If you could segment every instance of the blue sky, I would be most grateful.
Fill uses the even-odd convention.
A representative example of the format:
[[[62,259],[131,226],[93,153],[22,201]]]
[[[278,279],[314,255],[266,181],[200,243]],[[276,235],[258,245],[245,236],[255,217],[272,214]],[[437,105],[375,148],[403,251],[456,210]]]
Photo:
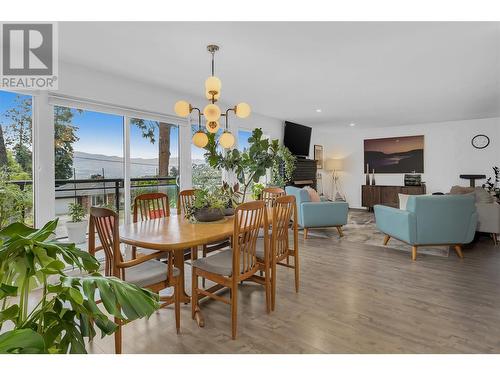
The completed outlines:
[[[75,150],[90,153],[114,156],[123,156],[123,129],[121,116],[90,111],[86,111],[79,113],[75,111],[73,120],[73,124],[78,127],[77,135],[81,139],[73,145]],[[131,126],[131,140],[130,149],[132,158],[157,158],[158,154],[158,144],[151,144],[149,140],[142,137],[141,132],[136,126]],[[0,90],[0,123],[5,124],[5,119],[3,115],[5,111],[15,105],[16,94]],[[178,157],[178,127],[173,127],[171,131],[171,157]],[[247,139],[251,135],[251,131],[243,130],[239,130],[238,135],[238,142],[240,151],[248,147],[248,143]],[[192,146],[192,159],[203,159],[204,150]],[[156,129],[155,134],[157,139],[158,130]],[[222,133],[222,129],[218,131]]]

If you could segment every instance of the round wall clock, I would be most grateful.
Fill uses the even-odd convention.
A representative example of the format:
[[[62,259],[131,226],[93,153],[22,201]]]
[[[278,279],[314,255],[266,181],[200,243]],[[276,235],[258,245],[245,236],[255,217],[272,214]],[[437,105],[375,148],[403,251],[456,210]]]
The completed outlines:
[[[474,147],[478,149],[483,149],[487,147],[489,145],[490,141],[489,137],[485,135],[481,134],[479,134],[473,137],[471,142],[473,146]]]

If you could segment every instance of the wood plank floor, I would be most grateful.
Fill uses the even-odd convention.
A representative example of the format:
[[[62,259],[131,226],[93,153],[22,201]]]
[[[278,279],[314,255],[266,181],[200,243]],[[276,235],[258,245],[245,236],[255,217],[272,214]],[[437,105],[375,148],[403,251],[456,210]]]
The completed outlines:
[[[293,270],[280,267],[278,273],[277,302],[276,311],[269,315],[265,313],[263,286],[246,283],[239,288],[239,311],[238,338],[234,342],[230,336],[230,307],[217,301],[204,302],[202,307],[206,320],[206,328],[200,328],[191,320],[190,305],[183,305],[181,315],[181,335],[175,335],[173,308],[162,309],[148,320],[135,321],[123,328],[123,353],[500,353],[500,247],[495,247],[485,238],[464,250],[465,259],[461,260],[452,251],[448,258],[420,255],[416,262],[411,262],[409,253],[335,239],[312,238],[304,241],[301,236],[300,242],[301,260],[301,290],[297,295],[294,290]],[[113,353],[113,336],[90,343],[90,351],[96,353]],[[188,266],[186,285],[190,285],[190,270]]]

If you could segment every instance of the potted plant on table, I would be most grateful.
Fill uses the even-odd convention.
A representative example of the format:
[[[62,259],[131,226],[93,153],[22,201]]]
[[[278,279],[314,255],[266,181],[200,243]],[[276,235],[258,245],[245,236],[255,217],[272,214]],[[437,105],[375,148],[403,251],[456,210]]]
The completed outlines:
[[[76,244],[82,243],[86,241],[86,233],[88,225],[88,220],[85,219],[86,213],[82,205],[77,203],[69,203],[69,209],[70,221],[66,222],[66,227],[69,241]]]
[[[20,223],[11,224],[0,231],[0,333],[0,353],[86,353],[85,339],[91,340],[96,334],[96,326],[101,332],[101,336],[112,335],[118,327],[109,316],[127,321],[149,316],[159,308],[159,296],[153,292],[143,289],[114,277],[105,277],[98,273],[100,263],[87,252],[82,251],[71,244],[49,240],[57,226],[57,220],[48,222],[43,228],[37,230]],[[65,272],[69,266],[81,271],[82,276],[69,277]],[[101,300],[102,304],[97,305],[97,300]]]
[[[201,222],[210,222],[220,220],[225,217],[223,211],[226,207],[227,201],[219,187],[214,189],[200,189],[196,190],[193,204],[187,209],[186,216],[189,220],[195,220]]]

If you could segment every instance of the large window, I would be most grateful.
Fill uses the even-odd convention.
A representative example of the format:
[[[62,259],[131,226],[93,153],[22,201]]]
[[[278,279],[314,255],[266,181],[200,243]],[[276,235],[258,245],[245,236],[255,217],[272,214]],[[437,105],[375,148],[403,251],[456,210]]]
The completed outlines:
[[[54,106],[55,172],[56,185],[55,200],[55,212],[60,221],[56,233],[57,237],[67,237],[66,222],[70,221],[69,208],[71,203],[81,204],[87,213],[92,205],[106,206],[118,212],[123,220],[124,203],[123,198],[123,177],[124,171],[123,148],[123,117],[115,115],[58,106]]]
[[[195,188],[208,188],[222,184],[222,175],[221,171],[210,167],[206,161],[204,156],[205,150],[201,149],[196,146],[192,144],[191,148],[192,170],[192,186]],[[192,135],[198,130],[198,126],[192,125]],[[218,137],[222,134],[222,130],[220,128],[216,136]]]
[[[130,160],[131,182],[131,192],[132,204],[135,197],[140,194],[152,192],[162,192],[168,194],[170,206],[175,207],[177,202],[178,188],[177,182],[179,175],[179,130],[178,126],[167,123],[141,119],[130,119]]]
[[[252,134],[252,131],[243,129],[239,129],[238,132],[238,148],[241,152],[249,148],[248,138],[250,138]]]
[[[0,91],[0,228],[4,227],[13,222],[20,221],[28,225],[33,226],[32,151],[32,97],[27,95],[21,95],[8,92]]]

